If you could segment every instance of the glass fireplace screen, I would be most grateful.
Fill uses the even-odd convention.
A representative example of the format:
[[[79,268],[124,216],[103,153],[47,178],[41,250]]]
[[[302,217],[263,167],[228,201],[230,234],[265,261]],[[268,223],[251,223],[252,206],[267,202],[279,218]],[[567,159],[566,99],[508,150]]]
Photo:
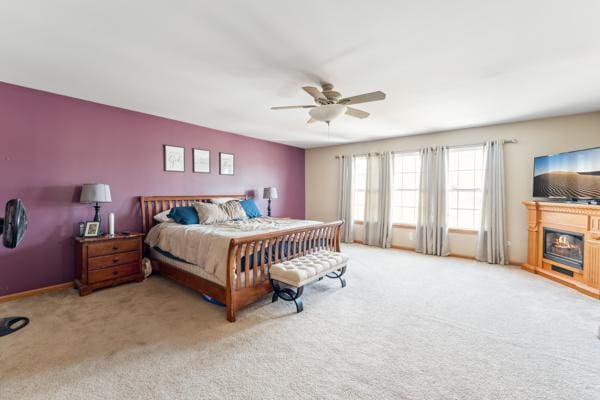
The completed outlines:
[[[583,269],[584,241],[584,237],[582,234],[557,230],[554,229],[544,228],[544,257],[547,259],[553,260],[578,269]]]

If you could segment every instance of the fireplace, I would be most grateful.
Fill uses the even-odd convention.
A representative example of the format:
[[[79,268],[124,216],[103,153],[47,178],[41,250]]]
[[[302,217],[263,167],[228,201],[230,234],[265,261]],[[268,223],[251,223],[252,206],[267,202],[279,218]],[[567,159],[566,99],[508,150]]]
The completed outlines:
[[[543,254],[544,258],[558,262],[574,268],[583,270],[584,243],[584,234],[558,230],[544,227],[544,243]]]
[[[534,202],[528,201],[523,203],[527,208],[528,238],[528,260],[523,265],[523,269],[568,286],[594,298],[600,299],[600,205],[592,205],[550,202]]]

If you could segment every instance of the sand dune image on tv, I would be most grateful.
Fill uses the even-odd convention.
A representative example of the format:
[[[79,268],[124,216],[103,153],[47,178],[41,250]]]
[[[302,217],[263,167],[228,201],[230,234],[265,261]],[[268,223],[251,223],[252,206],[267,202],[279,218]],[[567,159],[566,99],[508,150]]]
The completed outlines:
[[[536,197],[550,197],[584,199],[600,199],[600,171],[582,173],[557,171],[544,174],[534,177],[534,193]]]

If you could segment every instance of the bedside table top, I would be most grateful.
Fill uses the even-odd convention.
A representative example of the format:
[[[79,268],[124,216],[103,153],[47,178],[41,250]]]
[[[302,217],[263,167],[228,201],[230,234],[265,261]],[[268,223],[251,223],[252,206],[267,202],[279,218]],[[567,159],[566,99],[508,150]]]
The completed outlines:
[[[119,240],[133,238],[142,237],[145,235],[142,233],[136,232],[132,232],[128,235],[124,235],[119,233],[112,236],[106,234],[101,236],[95,237],[74,237],[75,241],[82,243],[87,243],[101,241]]]

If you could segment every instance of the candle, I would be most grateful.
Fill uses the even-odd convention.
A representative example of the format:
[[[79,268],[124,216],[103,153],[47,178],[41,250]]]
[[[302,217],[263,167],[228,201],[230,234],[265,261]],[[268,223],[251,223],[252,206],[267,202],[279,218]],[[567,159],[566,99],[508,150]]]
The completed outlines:
[[[114,236],[115,232],[114,213],[110,213],[109,216],[109,235]]]

